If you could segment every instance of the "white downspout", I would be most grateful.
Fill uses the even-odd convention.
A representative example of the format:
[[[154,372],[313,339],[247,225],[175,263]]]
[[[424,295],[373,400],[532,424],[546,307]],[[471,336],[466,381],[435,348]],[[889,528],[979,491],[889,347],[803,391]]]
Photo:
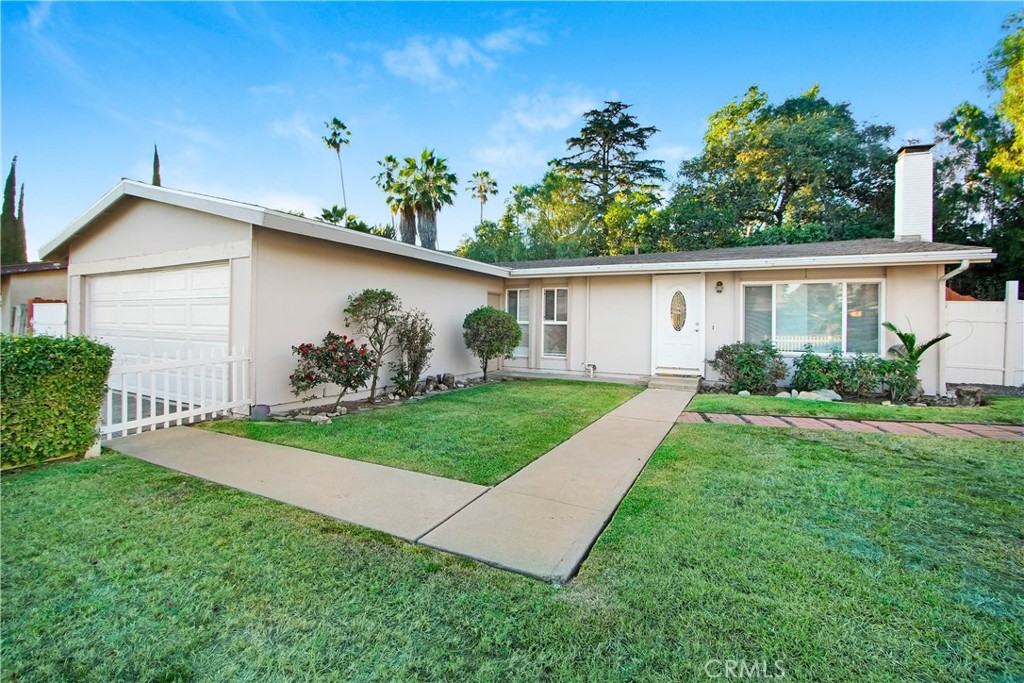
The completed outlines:
[[[938,281],[938,332],[936,336],[946,331],[946,296],[945,291],[947,282],[967,270],[971,264],[970,259],[963,259],[958,267],[940,277]],[[938,355],[938,381],[937,392],[940,397],[946,394],[946,361],[945,346],[941,343],[937,345]]]

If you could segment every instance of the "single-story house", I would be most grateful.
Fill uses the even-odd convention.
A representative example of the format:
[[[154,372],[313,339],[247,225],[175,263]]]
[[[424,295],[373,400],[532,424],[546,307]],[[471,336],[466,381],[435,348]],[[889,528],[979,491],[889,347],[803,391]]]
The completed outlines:
[[[67,267],[65,263],[44,261],[1,265],[0,270],[0,333],[21,336],[34,333],[52,334],[62,336],[66,331]]]
[[[343,331],[342,311],[348,295],[368,287],[388,288],[432,318],[437,334],[431,371],[471,376],[480,369],[463,345],[461,325],[466,313],[486,303],[513,312],[523,328],[522,344],[503,366],[518,372],[584,375],[589,367],[598,378],[644,380],[654,375],[714,376],[707,364],[719,346],[739,340],[773,339],[784,352],[796,354],[807,344],[824,353],[835,347],[846,353],[883,353],[896,340],[880,326],[886,319],[927,339],[943,329],[946,266],[957,265],[955,272],[996,257],[990,249],[932,242],[932,158],[929,145],[900,149],[897,171],[896,238],[501,264],[485,264],[250,204],[124,180],[43,248],[43,257],[68,263],[69,332],[95,336],[112,344],[121,356],[154,357],[190,349],[220,352],[244,347],[251,358],[253,401],[281,407],[295,404],[287,379],[294,366],[291,345],[320,339],[327,330]],[[920,376],[928,393],[944,388],[942,347],[925,357]]]

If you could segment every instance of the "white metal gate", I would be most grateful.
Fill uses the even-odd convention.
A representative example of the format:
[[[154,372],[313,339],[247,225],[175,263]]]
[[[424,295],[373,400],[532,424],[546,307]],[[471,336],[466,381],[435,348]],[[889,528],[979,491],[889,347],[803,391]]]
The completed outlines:
[[[163,427],[186,424],[223,415],[231,411],[251,407],[249,372],[249,358],[243,350],[219,356],[188,352],[184,357],[166,357],[148,362],[127,364],[115,362],[108,379],[108,388],[101,412],[100,438],[106,439]]]

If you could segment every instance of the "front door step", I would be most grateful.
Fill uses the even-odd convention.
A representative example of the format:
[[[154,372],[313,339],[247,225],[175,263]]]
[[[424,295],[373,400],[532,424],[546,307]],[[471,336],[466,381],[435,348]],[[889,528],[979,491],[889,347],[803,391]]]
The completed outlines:
[[[648,382],[648,388],[653,389],[661,389],[696,392],[699,389],[700,377],[690,376],[663,376],[657,375],[650,378]]]

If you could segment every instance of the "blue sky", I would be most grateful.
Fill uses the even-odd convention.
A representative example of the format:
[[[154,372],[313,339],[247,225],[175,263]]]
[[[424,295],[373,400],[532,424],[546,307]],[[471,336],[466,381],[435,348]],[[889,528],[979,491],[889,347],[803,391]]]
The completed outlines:
[[[776,101],[820,83],[823,96],[851,103],[859,120],[894,124],[899,138],[931,139],[932,126],[962,100],[987,102],[979,66],[999,38],[1001,21],[1021,3],[727,4],[399,3],[2,3],[2,157],[5,175],[13,154],[18,154],[18,179],[25,182],[29,256],[123,177],[150,180],[153,142],[159,145],[164,185],[315,214],[320,207],[341,202],[336,159],[320,142],[324,120],[336,115],[352,128],[352,144],[343,151],[349,208],[370,223],[385,223],[390,215],[372,179],[384,154],[415,155],[426,145],[448,158],[463,187],[473,171],[487,167],[498,181],[503,194],[488,204],[485,215],[496,219],[509,186],[539,180],[549,159],[563,154],[565,139],[580,129],[580,114],[610,98],[631,103],[641,123],[661,129],[652,142],[652,156],[664,159],[672,173],[680,160],[699,151],[707,116],[756,82]],[[478,219],[479,205],[465,191],[439,216],[439,247],[452,249]]]

